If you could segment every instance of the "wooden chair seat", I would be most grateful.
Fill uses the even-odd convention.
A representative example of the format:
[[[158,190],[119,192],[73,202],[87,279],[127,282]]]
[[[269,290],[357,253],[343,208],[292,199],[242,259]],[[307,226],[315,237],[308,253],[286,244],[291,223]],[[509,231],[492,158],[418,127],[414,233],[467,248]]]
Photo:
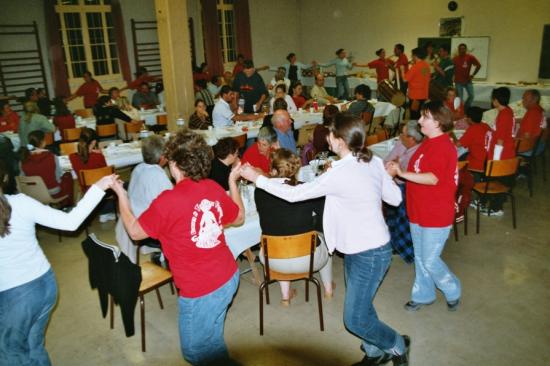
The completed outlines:
[[[63,130],[63,141],[65,142],[69,142],[78,141],[80,137],[81,133],[81,128],[68,128]]]
[[[61,143],[59,146],[61,155],[67,155],[67,156],[78,151],[78,142],[70,142],[66,143]]]
[[[378,136],[376,135],[371,135],[366,137],[365,144],[367,147],[375,144],[378,143]]]
[[[78,109],[74,111],[74,114],[82,118],[88,118],[93,116],[93,110],[90,108],[86,108],[88,109]]]
[[[148,261],[140,264],[141,267],[142,279],[139,290],[139,294],[145,294],[163,285],[172,281],[173,277],[170,271],[151,262]]]
[[[476,183],[473,188],[473,190],[479,193],[495,194],[502,193],[507,193],[510,189],[511,188],[499,182],[495,181],[491,182],[484,182]]]
[[[96,130],[98,138],[103,138],[116,136],[117,134],[117,125],[114,123],[110,124],[100,125],[96,125]]]

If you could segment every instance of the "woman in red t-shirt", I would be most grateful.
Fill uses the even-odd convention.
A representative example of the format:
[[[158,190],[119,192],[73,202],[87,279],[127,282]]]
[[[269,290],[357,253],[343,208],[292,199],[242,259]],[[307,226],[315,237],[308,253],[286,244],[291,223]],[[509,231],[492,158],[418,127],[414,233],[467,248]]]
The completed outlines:
[[[229,358],[223,335],[225,315],[238,286],[239,272],[233,256],[224,236],[223,227],[234,224],[240,225],[244,220],[244,208],[236,183],[240,170],[240,164],[229,175],[229,195],[215,182],[207,178],[211,169],[212,150],[201,136],[193,132],[181,130],[167,142],[164,155],[168,159],[170,172],[176,183],[175,187],[160,194],[138,219],[134,216],[125,190],[120,182],[112,188],[118,194],[121,217],[127,232],[133,240],[141,240],[149,237],[160,240],[163,251],[169,262],[176,286],[179,290],[179,325],[181,348],[184,357],[190,364],[226,364]]]
[[[40,130],[36,130],[29,133],[28,138],[29,145],[20,148],[21,170],[24,176],[40,176],[43,180],[51,196],[57,198],[67,195],[67,199],[62,202],[62,206],[71,206],[73,203],[73,180],[70,173],[63,173],[58,159],[55,155],[45,148],[46,144],[45,139],[45,133]]]
[[[301,109],[309,108],[313,100],[311,99],[307,100],[303,94],[303,87],[301,83],[302,82],[296,81],[291,85],[290,90],[290,94],[295,104],[298,109],[303,108]]]
[[[440,257],[455,217],[455,198],[458,177],[456,149],[446,132],[452,130],[453,124],[450,111],[439,101],[432,101],[423,105],[419,122],[423,134],[427,137],[416,151],[410,160],[407,171],[402,171],[398,162],[388,162],[387,169],[390,174],[406,180],[406,191],[407,213],[409,217],[415,257],[415,279],[412,291],[412,299],[404,305],[407,311],[415,311],[426,305],[432,304],[436,299],[436,286],[443,292],[447,301],[448,310],[453,311],[457,309],[461,295],[461,285],[459,280],[449,269]]]
[[[488,160],[501,160],[510,159],[515,157],[515,144],[513,134],[515,121],[513,111],[508,105],[510,98],[510,89],[506,87],[500,87],[493,90],[491,98],[493,106],[498,110],[498,113],[495,122],[495,131],[491,143],[491,147],[488,156]],[[499,151],[501,152],[499,157]],[[495,155],[495,150],[497,151]]]
[[[68,108],[62,97],[56,97],[53,102],[54,103],[55,113],[53,120],[54,124],[58,129],[63,138],[63,131],[66,129],[76,128],[76,125],[74,117],[70,112]]]
[[[270,126],[265,126],[260,129],[257,138],[257,142],[249,147],[244,153],[242,159],[242,163],[248,163],[254,167],[261,169],[263,173],[268,174],[271,161],[270,158],[271,151],[280,147],[279,146],[277,136],[275,130]]]
[[[0,106],[0,132],[4,132],[9,131],[18,132],[19,124],[20,119],[18,114],[12,110],[10,105],[8,101],[0,101],[1,108]]]
[[[83,78],[85,82],[80,86],[74,94],[65,99],[65,102],[68,102],[78,97],[83,97],[84,108],[93,108],[97,101],[99,93],[107,94],[109,90],[105,90],[97,80],[93,79],[92,75],[90,71],[85,71],[83,74]]]

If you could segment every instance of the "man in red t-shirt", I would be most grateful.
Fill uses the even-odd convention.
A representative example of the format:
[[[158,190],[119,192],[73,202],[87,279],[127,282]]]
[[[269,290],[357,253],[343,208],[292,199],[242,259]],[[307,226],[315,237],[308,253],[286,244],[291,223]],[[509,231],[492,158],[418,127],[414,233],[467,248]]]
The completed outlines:
[[[386,54],[384,49],[380,49],[375,52],[378,57],[379,58],[372,61],[365,65],[363,64],[353,63],[352,65],[356,67],[367,67],[376,70],[377,78],[377,84],[385,80],[389,79],[389,62],[386,58]]]
[[[407,93],[407,84],[404,78],[405,73],[409,70],[409,62],[407,57],[404,52],[405,49],[403,44],[396,44],[394,48],[394,54],[397,59],[396,61],[392,61],[390,64],[395,73],[395,83],[396,87],[406,95]]]
[[[129,89],[138,90],[143,83],[150,83],[161,80],[161,78],[156,76],[150,75],[148,71],[145,67],[139,67],[137,71],[135,73],[136,79],[128,83],[126,87],[120,89],[120,92],[125,91],[123,90]]]
[[[454,80],[458,95],[462,101],[464,98],[464,88],[468,94],[468,97],[465,102],[465,108],[468,109],[471,105],[474,99],[474,90],[472,80],[479,71],[482,66],[475,56],[467,53],[467,48],[466,44],[462,43],[458,47],[458,55],[453,58],[453,62],[455,66],[455,73]],[[470,74],[472,65],[475,66],[473,74]]]
[[[271,152],[279,147],[277,135],[272,126],[265,126],[260,129],[257,138],[257,142],[248,148],[243,155],[242,159],[242,163],[248,163],[254,167],[261,169],[263,173],[268,174],[270,170],[270,165],[271,161],[270,156]]]
[[[85,71],[83,75],[84,82],[77,90],[77,91],[67,98],[65,100],[65,104],[72,100],[78,97],[83,97],[84,108],[93,108],[97,101],[100,92],[106,94],[109,92],[105,90],[97,80],[93,79],[92,75],[90,71]]]
[[[522,103],[525,109],[527,110],[521,122],[517,137],[528,139],[535,139],[540,135],[542,128],[544,128],[546,123],[544,114],[544,110],[540,105],[540,92],[534,88],[529,90],[525,91],[522,97]]]
[[[426,58],[426,52],[424,48],[419,47],[412,50],[412,55],[413,65],[405,74],[404,78],[408,83],[408,94],[410,105],[409,104],[410,112],[410,118],[416,120],[420,118],[420,109],[423,103],[428,99],[429,91],[429,85],[431,77],[430,66],[424,59]]]
[[[215,181],[207,179],[211,165],[211,149],[200,135],[193,132],[181,130],[167,142],[165,156],[169,163],[170,172],[176,183],[173,189],[163,191],[137,219],[133,213],[126,193],[120,181],[112,188],[118,194],[121,217],[128,235],[135,241],[151,237],[160,241],[163,252],[168,259],[175,283],[179,291],[179,325],[181,348],[184,358],[192,365],[212,364],[221,365],[229,363],[229,357],[223,334],[226,313],[238,286],[239,272],[232,253],[226,242],[223,228],[229,225],[240,225],[244,220],[244,209],[236,182],[239,177],[240,165],[233,169],[229,178],[229,195]]]

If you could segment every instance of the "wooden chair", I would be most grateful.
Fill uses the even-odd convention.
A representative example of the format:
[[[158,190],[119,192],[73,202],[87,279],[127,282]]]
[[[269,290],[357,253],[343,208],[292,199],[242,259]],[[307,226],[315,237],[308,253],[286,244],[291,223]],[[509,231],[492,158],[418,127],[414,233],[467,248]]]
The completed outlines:
[[[139,136],[139,134],[143,127],[144,123],[144,121],[140,121],[139,123],[124,123],[124,128],[125,134],[127,139],[132,139],[135,135]]]
[[[315,124],[311,124],[309,125],[305,125],[299,129],[297,145],[301,147],[307,144],[312,139],[313,133],[317,125]]]
[[[376,132],[376,135],[378,139],[378,142],[380,142],[384,141],[388,139],[388,134],[386,130],[385,129],[381,129]]]
[[[373,117],[373,113],[367,112],[362,112],[361,114],[361,118],[362,120],[365,124],[365,126],[368,126],[367,133],[368,134],[370,134],[373,129],[373,123],[374,125]]]
[[[162,310],[164,308],[161,296],[159,290],[159,288],[168,283],[172,284],[173,277],[170,271],[151,262],[148,261],[140,265],[142,278],[138,294],[140,306],[141,339],[142,352],[146,352],[146,341],[145,318],[145,310],[144,295],[152,291],[156,292],[160,307]],[[110,328],[114,329],[114,298],[109,294],[110,310]]]
[[[67,195],[57,198],[53,198],[48,191],[47,187],[43,180],[41,176],[17,176],[15,178],[18,191],[46,205],[53,206],[57,206],[69,196]],[[61,242],[61,231],[58,230],[59,241]]]
[[[167,128],[168,123],[168,119],[166,114],[156,115],[156,122],[158,130],[166,130]]]
[[[116,140],[112,140],[102,141],[98,142],[98,145],[99,149],[102,149],[112,144],[118,145],[123,143],[123,140],[118,139]]]
[[[320,330],[324,332],[324,327],[320,283],[313,275],[314,256],[316,248],[316,242],[317,236],[315,231],[311,231],[306,233],[290,236],[274,236],[262,235],[261,244],[265,258],[264,271],[264,280],[259,288],[260,306],[260,335],[263,335],[263,295],[264,289],[266,294],[266,302],[269,306],[269,284],[278,280],[289,281],[298,280],[302,279],[306,281],[306,287],[305,298],[307,303],[309,300],[309,282],[314,283],[317,291],[318,307],[319,312]],[[310,256],[309,270],[305,273],[300,273],[290,274],[277,272],[270,269],[269,259],[287,259],[306,256]]]
[[[519,164],[519,158],[515,158],[503,160],[488,160],[485,175],[486,181],[474,184],[473,192],[475,192],[481,201],[491,195],[500,194],[506,194],[511,198],[512,208],[513,228],[516,229],[515,197],[512,193],[512,188],[497,181],[498,178],[505,177],[511,177],[516,175]],[[478,204],[476,212],[476,233],[479,233],[480,225],[480,210],[481,204]]]
[[[523,138],[516,139],[516,154],[520,159],[519,163],[521,167],[525,170],[527,177],[527,181],[529,193],[529,197],[533,197],[533,179],[532,175],[533,173],[532,168],[535,155],[535,148],[540,137],[536,139],[530,138],[527,139]]]
[[[460,202],[458,201],[459,197],[459,192],[457,192],[457,199],[455,203],[456,206],[455,217],[453,224],[453,229],[454,233],[455,241],[459,240],[457,223],[460,223],[458,215],[458,209]],[[468,207],[467,205],[464,211],[464,216],[463,220],[464,224],[464,235],[467,236],[468,232]],[[459,161],[457,165],[458,172],[466,172],[469,162],[467,161]]]
[[[45,132],[45,134],[44,141],[46,146],[49,146],[54,144],[54,133],[52,132]]]
[[[91,169],[83,169],[79,171],[79,179],[82,185],[87,189],[93,184],[105,176],[110,175],[114,173],[114,166],[104,166],[106,167]],[[116,201],[116,195],[111,194],[104,197],[103,200],[111,200]],[[88,221],[85,226],[85,230],[87,235],[89,234],[88,227]],[[114,211],[116,219],[118,219],[116,204],[115,205],[115,209]],[[84,192],[81,193],[84,194]]]
[[[81,132],[81,128],[68,128],[63,130],[63,142],[71,142],[78,141],[80,137]]]
[[[86,108],[88,109],[79,109],[74,111],[74,114],[82,118],[88,118],[93,116],[93,110],[90,108]]]
[[[97,125],[96,126],[96,132],[99,139],[104,139],[117,136],[117,127],[115,123],[111,123],[113,124]]]
[[[247,136],[246,132],[245,134],[231,137],[238,143],[239,149],[240,150],[244,149],[246,146]]]
[[[548,143],[550,132],[548,128],[544,128],[539,136],[534,141],[534,145],[532,150],[529,150],[527,146],[516,145],[517,149],[516,151],[517,155],[521,158],[520,165],[523,166],[527,165],[528,171],[528,185],[529,183],[529,179],[531,179],[530,196],[532,196],[532,190],[531,192],[532,182],[532,176],[537,173],[537,161],[538,159],[542,160],[542,165],[543,181],[547,182],[546,181],[546,147]]]
[[[67,155],[67,156],[78,151],[78,142],[69,142],[65,143],[61,143],[59,146],[61,155]]]
[[[378,143],[378,136],[376,135],[369,135],[371,136],[367,136],[365,140],[365,144],[367,147],[375,144]]]

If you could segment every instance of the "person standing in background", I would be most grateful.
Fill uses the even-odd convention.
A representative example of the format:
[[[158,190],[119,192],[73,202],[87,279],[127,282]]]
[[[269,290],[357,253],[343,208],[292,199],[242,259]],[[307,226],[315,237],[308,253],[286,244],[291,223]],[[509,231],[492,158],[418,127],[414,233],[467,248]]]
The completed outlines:
[[[404,78],[405,73],[409,70],[409,62],[407,57],[405,54],[405,48],[403,44],[396,44],[394,47],[394,54],[397,59],[391,63],[393,69],[395,73],[395,82],[394,84],[397,89],[401,91],[406,95],[407,93],[407,84]]]
[[[356,67],[367,67],[376,70],[377,80],[378,84],[385,80],[389,80],[389,67],[390,63],[386,58],[386,51],[382,48],[376,51],[376,55],[378,58],[364,65],[363,64],[353,63],[352,65]]]
[[[241,97],[245,100],[244,113],[252,113],[261,111],[261,106],[268,96],[268,93],[264,82],[261,76],[257,73],[252,60],[245,60],[243,64],[244,69],[241,73],[237,74],[233,83],[233,89],[236,93],[236,98],[237,102]]]
[[[454,68],[455,70],[454,79],[458,95],[461,100],[464,100],[464,90],[466,90],[468,96],[465,102],[465,107],[466,111],[471,105],[474,100],[474,90],[472,80],[479,71],[482,66],[475,56],[468,53],[466,44],[462,43],[458,47],[458,55],[453,58]],[[471,69],[473,65],[475,67],[474,71],[471,75]]]
[[[85,71],[83,74],[83,78],[85,82],[77,89],[77,91],[67,98],[65,100],[66,103],[78,97],[83,97],[84,108],[93,108],[97,101],[99,94],[102,93],[107,94],[109,90],[105,90],[98,81],[93,78],[90,71]]]
[[[454,64],[449,55],[450,50],[448,45],[442,45],[439,50],[439,62],[434,65],[434,70],[433,77],[434,81],[444,88],[453,87]]]
[[[347,100],[349,97],[349,86],[347,72],[353,68],[353,64],[347,59],[347,52],[343,48],[339,48],[335,53],[337,57],[329,62],[325,63],[318,64],[318,66],[324,67],[335,66],[337,97],[338,99]]]
[[[405,74],[405,79],[408,83],[408,91],[410,114],[411,119],[416,120],[420,118],[420,110],[423,104],[429,98],[429,87],[431,76],[430,69],[430,65],[425,61],[426,53],[425,49],[418,47],[412,50],[412,55],[413,65]]]

